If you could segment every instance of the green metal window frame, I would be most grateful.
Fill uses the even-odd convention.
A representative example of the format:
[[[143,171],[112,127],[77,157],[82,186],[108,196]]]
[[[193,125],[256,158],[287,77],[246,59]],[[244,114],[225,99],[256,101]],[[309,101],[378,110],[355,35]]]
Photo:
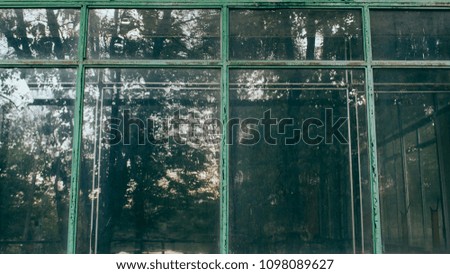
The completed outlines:
[[[362,0],[315,0],[311,1],[289,0],[279,0],[275,2],[264,0],[255,1],[223,0],[176,0],[172,1],[152,0],[135,0],[131,3],[123,0],[81,0],[77,1],[61,0],[28,0],[24,1],[0,0],[0,8],[72,8],[81,9],[80,30],[77,60],[50,61],[46,60],[0,60],[0,68],[24,67],[43,68],[73,68],[77,69],[71,175],[70,202],[68,226],[67,254],[76,253],[77,224],[79,181],[81,154],[84,86],[84,73],[86,69],[93,68],[213,68],[221,70],[221,109],[220,113],[221,121],[225,125],[229,115],[229,70],[236,68],[269,68],[273,69],[288,68],[357,68],[365,70],[365,85],[367,105],[367,114],[372,215],[373,253],[382,253],[378,176],[377,147],[375,123],[375,104],[373,72],[373,68],[450,68],[450,60],[444,61],[373,61],[372,56],[370,21],[370,12],[374,9],[445,9],[450,10],[450,0],[411,0],[407,1],[383,0],[366,1]],[[357,9],[361,10],[364,48],[364,60],[358,61],[328,61],[308,60],[264,61],[230,60],[229,55],[229,9],[244,9],[246,8],[308,8]],[[88,13],[90,8],[213,8],[221,10],[221,60],[86,60],[86,38],[88,30]],[[220,253],[227,254],[229,250],[229,151],[227,144],[227,134],[225,126],[222,130],[220,169],[221,182],[220,191]]]

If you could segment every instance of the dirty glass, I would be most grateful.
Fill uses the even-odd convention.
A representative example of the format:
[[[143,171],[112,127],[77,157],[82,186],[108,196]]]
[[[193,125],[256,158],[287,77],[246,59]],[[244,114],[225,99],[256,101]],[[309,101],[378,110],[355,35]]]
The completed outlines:
[[[77,56],[80,16],[80,11],[73,9],[0,9],[0,59],[43,59],[58,60],[75,59]]]
[[[363,60],[363,44],[361,26],[361,13],[357,10],[294,9],[273,9],[269,10],[263,9],[254,10],[250,9],[238,9],[230,11],[230,59],[257,60]]]
[[[370,201],[365,194],[370,184],[367,178],[367,168],[361,166],[367,162],[367,142],[364,119],[365,115],[364,74],[359,70],[344,70],[340,69],[318,70],[307,69],[257,70],[230,70],[230,120],[228,127],[230,138],[230,249],[232,253],[348,253],[364,251],[364,239],[370,237],[370,227],[363,227],[370,220]]]
[[[87,50],[89,58],[98,59],[220,59],[220,10],[201,9],[95,9],[89,11],[89,29]]]
[[[220,126],[218,122],[220,110],[220,71],[199,69],[89,69],[86,73],[82,163],[80,178],[78,252],[85,253],[217,253],[219,238],[219,168]]]
[[[371,10],[370,14],[371,20],[372,48],[374,59],[403,60],[435,60],[450,59],[450,27],[450,12],[445,10]]]
[[[73,105],[75,94],[75,70],[67,69],[0,69],[0,253],[66,253],[70,175],[73,123]]]
[[[449,108],[450,96],[450,70],[438,69],[378,69],[374,71],[376,98],[376,120],[378,148],[380,196],[382,233],[386,253],[435,253],[444,252],[447,242],[449,216],[448,211],[449,196],[448,181],[450,169],[450,133],[449,129],[450,115]]]

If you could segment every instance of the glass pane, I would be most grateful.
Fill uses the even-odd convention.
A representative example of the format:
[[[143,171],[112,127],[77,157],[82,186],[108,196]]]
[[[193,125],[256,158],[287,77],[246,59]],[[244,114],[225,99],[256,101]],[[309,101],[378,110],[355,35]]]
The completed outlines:
[[[441,94],[437,94],[438,108],[439,110],[443,109],[447,109],[450,108],[450,94],[448,93],[439,93]]]
[[[261,60],[363,60],[363,45],[361,27],[361,15],[359,10],[288,9],[284,9],[260,10],[230,10],[230,59]]]
[[[405,60],[429,60],[450,59],[450,27],[450,12],[442,10],[371,10],[370,14],[371,20],[373,59]]]
[[[0,59],[48,59],[55,60],[76,59],[77,55],[80,15],[80,11],[73,9],[0,9]]]
[[[89,12],[88,58],[97,59],[220,59],[220,10],[201,9],[189,10],[161,9],[96,9]]]
[[[373,253],[372,226],[372,216],[371,189],[369,163],[369,153],[368,148],[366,100],[363,86],[357,86],[349,95],[349,120],[351,132],[352,148],[352,167],[353,175],[354,191],[355,237],[356,253]],[[362,83],[362,77],[358,80]],[[358,85],[355,81],[352,85]],[[358,71],[353,72],[362,73]]]
[[[450,196],[448,192],[449,177],[444,175],[450,171],[450,160],[447,155],[450,147],[449,120],[449,106],[438,108],[438,102],[439,96],[444,95],[447,100],[444,105],[448,105],[450,70],[438,69],[425,70],[421,69],[382,69],[374,71],[376,93],[376,118],[379,164],[382,228],[384,246],[387,253],[435,253],[446,252],[449,216],[448,205]]]
[[[217,123],[220,111],[220,71],[195,69],[91,69],[86,71],[87,79],[85,99],[81,182],[78,253],[214,253],[218,252],[219,218],[219,163],[220,127]]]
[[[230,203],[231,207],[230,228],[230,248],[233,253],[353,253],[353,241],[357,252],[362,252],[364,232],[362,215],[370,219],[370,213],[361,214],[365,197],[361,192],[367,182],[364,178],[367,169],[359,172],[359,164],[366,160],[358,159],[358,154],[367,155],[366,133],[359,120],[364,117],[356,112],[364,113],[364,75],[362,71],[352,70],[231,70],[230,75],[230,96],[231,118],[228,128],[232,142],[230,149]]]
[[[0,253],[66,253],[69,194],[73,121],[73,106],[75,94],[75,70],[67,69],[0,69]]]
[[[435,142],[435,131],[433,123],[428,123],[417,130],[419,135],[418,137],[419,139],[419,143],[424,143]]]

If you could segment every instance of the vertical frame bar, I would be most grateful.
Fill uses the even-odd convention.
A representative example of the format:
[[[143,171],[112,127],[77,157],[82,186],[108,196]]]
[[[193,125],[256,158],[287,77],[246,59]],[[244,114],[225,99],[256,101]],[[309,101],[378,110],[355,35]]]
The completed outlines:
[[[348,144],[349,173],[350,192],[351,202],[350,200],[351,207],[351,211],[352,243],[352,248],[353,254],[356,254],[356,238],[355,217],[354,190],[353,169],[352,146],[351,125],[350,102],[350,91],[348,88],[346,91],[346,106],[347,110],[346,114],[348,118],[347,124]],[[346,80],[348,84],[348,76],[346,71],[347,78]]]
[[[441,198],[442,202],[441,209],[443,213],[443,216],[449,216],[449,211],[448,204],[449,206],[447,195],[448,187],[445,183],[447,180],[445,172],[442,167],[444,162],[444,158],[442,146],[442,139],[441,126],[438,120],[438,114],[439,110],[438,103],[438,99],[435,94],[433,97],[434,108],[438,111],[433,112],[433,120],[435,124],[434,129],[435,129],[436,149],[438,157],[438,165],[440,184]],[[447,250],[450,245],[450,241],[449,237],[450,233],[449,218],[443,218],[443,230],[444,248]]]
[[[78,61],[76,89],[76,95],[74,117],[74,129],[73,136],[72,157],[71,176],[70,199],[68,225],[67,253],[72,254],[76,253],[77,220],[78,208],[79,176],[80,171],[82,138],[83,110],[84,88],[84,68],[83,61],[85,57],[88,10],[86,4],[81,7],[79,43],[78,46]]]
[[[374,84],[372,62],[372,48],[371,41],[370,18],[369,8],[366,4],[362,9],[363,25],[363,33],[365,57],[366,62],[365,77],[365,82],[367,106],[368,141],[370,173],[371,192],[372,222],[373,251],[376,255],[382,253],[381,224],[380,217],[380,201],[379,190],[378,173],[377,150],[376,130],[375,109]]]
[[[364,254],[365,252],[365,238],[364,223],[363,196],[362,184],[361,157],[361,150],[360,137],[360,132],[359,128],[360,126],[359,117],[358,104],[355,102],[358,102],[358,95],[357,92],[354,96],[355,105],[356,131],[357,160],[358,172],[358,185],[359,185],[358,189],[360,198],[359,201],[360,224],[361,246],[361,253]]]
[[[222,127],[221,150],[221,174],[220,197],[220,253],[227,254],[229,250],[229,172],[229,158],[228,135],[228,127],[227,125],[229,109],[229,85],[228,81],[229,71],[228,65],[229,53],[228,45],[229,25],[229,9],[225,4],[221,11],[221,60],[222,64],[221,73],[221,119]]]

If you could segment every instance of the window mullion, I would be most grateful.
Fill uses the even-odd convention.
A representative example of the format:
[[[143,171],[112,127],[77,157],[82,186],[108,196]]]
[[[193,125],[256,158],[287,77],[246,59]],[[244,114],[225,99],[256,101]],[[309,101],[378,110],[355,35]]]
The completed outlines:
[[[229,70],[228,66],[229,54],[229,47],[228,43],[229,33],[229,10],[227,6],[223,6],[221,14],[221,57],[222,61],[221,76],[221,113],[220,111],[222,127],[221,152],[221,162],[220,169],[221,167],[220,204],[220,253],[224,254],[228,253],[229,241],[229,158],[228,137],[227,124],[229,112]]]
[[[365,83],[367,106],[367,116],[369,161],[371,192],[372,222],[372,229],[373,251],[375,253],[382,253],[381,227],[380,218],[380,205],[379,188],[378,175],[377,152],[375,109],[374,84],[373,76],[372,59],[371,33],[370,28],[370,18],[368,6],[365,6],[362,11],[363,21],[363,34],[366,64]]]
[[[88,14],[88,10],[86,5],[83,5],[81,9],[80,27],[80,31],[78,49],[78,62],[76,86],[76,95],[74,117],[74,126],[72,150],[71,182],[70,191],[70,202],[69,211],[68,228],[67,253],[71,254],[76,253],[77,217],[78,205],[79,180],[81,157],[82,129],[83,115],[84,75],[84,69],[83,60],[85,59],[86,49],[87,22]]]

